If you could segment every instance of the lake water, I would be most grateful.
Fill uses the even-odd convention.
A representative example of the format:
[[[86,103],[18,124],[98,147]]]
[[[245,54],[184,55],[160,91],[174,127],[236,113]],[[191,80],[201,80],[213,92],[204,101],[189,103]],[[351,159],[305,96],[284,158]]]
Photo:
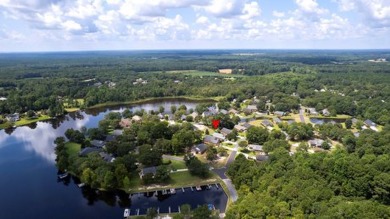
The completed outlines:
[[[142,199],[135,199],[122,192],[99,192],[86,188],[78,188],[73,178],[60,182],[57,177],[57,170],[55,166],[54,139],[59,136],[63,136],[68,127],[78,129],[84,126],[88,128],[97,127],[98,123],[111,109],[103,108],[85,112],[80,112],[68,115],[60,119],[46,122],[39,122],[30,126],[19,127],[12,131],[0,130],[0,219],[35,218],[123,218],[123,208],[130,208],[134,206],[143,209],[138,205]],[[187,198],[178,192],[175,197],[165,199],[161,202],[151,199],[142,202],[142,206],[148,203],[152,206],[159,205],[177,206],[187,202],[194,206],[205,203],[212,203],[217,207],[226,206],[227,197],[222,190],[211,189],[207,191],[197,193],[192,199]],[[196,103],[180,100],[171,100],[162,102],[142,104],[127,107],[134,110],[145,109],[147,112],[151,110],[157,110],[162,104],[166,110],[170,110],[170,106],[185,104],[188,109],[196,107]],[[123,111],[126,107],[116,107],[111,111]]]

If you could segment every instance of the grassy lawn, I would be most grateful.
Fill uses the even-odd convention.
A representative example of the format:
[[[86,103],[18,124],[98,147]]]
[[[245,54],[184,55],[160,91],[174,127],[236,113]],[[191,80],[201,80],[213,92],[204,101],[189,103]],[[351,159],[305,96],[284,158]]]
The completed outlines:
[[[29,124],[40,121],[42,121],[50,119],[51,118],[47,115],[42,115],[37,118],[32,119],[26,118],[22,118],[13,125],[17,126],[21,126]],[[0,124],[0,129],[4,129],[5,128],[5,124]]]
[[[177,70],[175,71],[168,71],[165,73],[172,74],[182,74],[190,76],[210,76],[221,77],[228,78],[241,77],[245,77],[244,75],[226,74],[221,74],[214,72],[205,71],[191,70]]]
[[[348,115],[338,115],[334,117],[330,117],[330,116],[328,117],[320,115],[318,116],[310,116],[310,118],[325,119],[348,119],[352,117]]]
[[[74,112],[80,110],[80,108],[65,108],[64,110],[67,112]]]
[[[69,155],[70,156],[75,156],[75,155],[77,156],[81,149],[81,145],[76,143],[70,142],[66,142],[65,145],[67,152]]]
[[[191,175],[188,171],[184,171],[186,172],[182,172],[172,173],[171,175],[170,186],[175,187],[181,187],[193,185],[197,185],[206,184],[212,182],[216,182],[217,180],[216,176],[212,174],[209,178],[204,179],[196,176]]]
[[[181,169],[185,169],[187,168],[184,161],[171,160],[167,159],[163,159],[163,162],[164,164],[169,162],[170,160],[170,164],[169,164],[174,170]]]
[[[263,126],[261,124],[262,120],[255,120],[248,123],[254,126]]]

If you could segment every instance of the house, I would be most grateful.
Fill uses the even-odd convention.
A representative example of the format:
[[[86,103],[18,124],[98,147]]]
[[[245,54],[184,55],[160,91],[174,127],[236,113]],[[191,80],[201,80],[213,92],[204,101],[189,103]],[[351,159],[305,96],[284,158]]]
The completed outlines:
[[[215,145],[219,143],[219,139],[215,137],[210,135],[206,135],[204,138],[204,143],[214,144]]]
[[[100,152],[99,154],[102,159],[107,162],[113,162],[115,159],[113,156],[105,152]]]
[[[376,125],[377,124],[372,121],[368,119],[364,121],[364,124],[368,126],[369,127],[373,127],[371,126],[375,127]]]
[[[325,140],[319,139],[311,139],[313,140],[309,140],[309,145],[312,147],[321,147],[321,146],[324,141]]]
[[[195,146],[194,145],[193,150],[197,153],[203,154],[207,149],[209,147],[205,144],[199,144]]]
[[[319,113],[317,112],[315,108],[307,108],[308,113],[311,115],[318,116]]]
[[[240,112],[234,109],[230,109],[228,112],[231,114],[237,114]]]
[[[275,111],[274,114],[275,115],[278,117],[281,117],[286,115],[286,113],[281,111]]]
[[[194,112],[189,115],[192,116],[194,120],[199,114],[196,112]]]
[[[202,113],[202,117],[214,116],[215,115],[218,113],[215,107],[211,106],[213,107],[208,107],[208,109]]]
[[[266,127],[273,127],[273,124],[268,120],[263,120],[261,124]]]
[[[117,136],[119,136],[123,134],[123,130],[117,129],[113,131],[112,135]]]
[[[245,110],[245,112],[252,113],[257,111],[258,110],[256,105],[248,105]]]
[[[250,144],[249,143],[248,148],[255,151],[263,151],[263,146],[255,144]]]
[[[277,124],[278,124],[282,123],[282,120],[278,118],[274,118],[273,121]]]
[[[105,142],[100,140],[93,140],[89,143],[91,143],[91,146],[98,148],[101,148],[105,146]]]
[[[100,152],[103,150],[99,148],[87,147],[85,148],[84,148],[79,152],[79,156],[83,156],[84,157],[91,153],[96,152]]]
[[[226,128],[222,128],[220,132],[226,137],[226,136],[232,132],[232,130]]]
[[[0,101],[6,101],[7,99],[8,98],[2,97],[0,97]]]
[[[6,119],[10,122],[15,122],[20,120],[20,118],[19,113],[16,113],[8,115],[7,114]]]
[[[151,166],[153,167],[148,167],[141,169],[141,170],[139,174],[139,175],[141,179],[146,175],[152,175],[152,178],[154,178],[154,175],[155,177],[157,171],[157,167],[155,166]]]
[[[122,118],[119,124],[122,128],[126,128],[130,127],[132,122],[131,121],[130,119],[126,118]]]
[[[330,116],[330,113],[328,109],[323,109],[322,112],[323,115],[326,116]]]
[[[358,119],[354,118],[352,118],[352,124],[355,125],[358,121]]]
[[[252,125],[246,122],[247,123],[244,123],[241,125],[247,129],[252,126]]]
[[[247,129],[247,128],[241,125],[235,125],[234,128],[235,129],[240,132],[246,131]]]
[[[182,115],[180,119],[183,121],[185,121],[187,117],[186,115]]]
[[[142,119],[140,116],[136,115],[132,117],[132,121],[136,122],[140,122]]]
[[[116,136],[114,135],[107,135],[105,139],[105,142],[111,142],[116,140]]]
[[[228,114],[228,111],[224,109],[221,109],[220,112],[221,114],[226,115]]]
[[[213,133],[213,135],[212,136],[216,138],[220,141],[221,141],[225,140],[225,136],[223,134],[219,133],[215,133],[217,132]]]
[[[358,132],[353,132],[354,135],[357,139],[360,135],[360,133]]]
[[[256,158],[257,161],[267,161],[269,158],[269,156],[265,155],[257,155]]]

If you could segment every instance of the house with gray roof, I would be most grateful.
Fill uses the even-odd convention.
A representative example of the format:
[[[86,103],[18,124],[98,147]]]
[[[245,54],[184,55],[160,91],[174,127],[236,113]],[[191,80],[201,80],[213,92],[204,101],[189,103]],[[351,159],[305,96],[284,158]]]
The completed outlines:
[[[364,124],[368,126],[369,127],[373,127],[371,126],[375,127],[376,125],[377,124],[372,121],[368,119],[364,121]]]
[[[232,130],[231,129],[223,128],[222,128],[220,132],[226,137],[226,136],[232,132]]]
[[[216,145],[220,143],[218,142],[220,142],[218,138],[215,137],[210,135],[206,135],[204,138],[204,143],[212,144]]]
[[[150,175],[148,174],[152,175],[152,178],[154,178],[154,175],[155,177],[157,171],[157,167],[155,166],[151,166],[153,167],[148,167],[141,169],[140,173],[139,174],[139,175],[141,179],[146,175]]]
[[[247,129],[247,128],[241,125],[235,125],[234,128],[235,129],[240,132],[246,131]]]
[[[323,142],[325,141],[321,139],[311,139],[313,140],[309,140],[309,145],[312,147],[321,147]]]
[[[89,154],[95,152],[101,152],[102,150],[101,148],[87,147],[83,148],[79,153],[79,156],[85,157]]]
[[[269,156],[265,155],[257,155],[256,158],[257,161],[267,161],[269,158]]]
[[[100,140],[93,140],[89,143],[91,143],[91,146],[98,148],[101,148],[105,146],[105,142]]]
[[[215,132],[215,133],[212,134],[212,136],[216,138],[220,141],[224,141],[225,140],[225,136],[223,134]]]
[[[100,157],[105,161],[108,162],[113,162],[115,159],[113,156],[105,152],[99,152]]]
[[[195,145],[193,148],[193,150],[197,153],[203,154],[207,149],[209,147],[205,144],[197,144],[199,145]]]
[[[270,120],[263,120],[261,124],[266,127],[273,127],[272,121],[271,123]]]
[[[254,144],[250,144],[249,143],[248,148],[254,151],[263,151],[263,146],[262,145]]]
[[[281,111],[275,111],[274,114],[275,115],[279,117],[282,117],[286,115],[286,113]]]
[[[249,105],[245,108],[245,112],[252,113],[257,111],[258,110],[256,105]]]

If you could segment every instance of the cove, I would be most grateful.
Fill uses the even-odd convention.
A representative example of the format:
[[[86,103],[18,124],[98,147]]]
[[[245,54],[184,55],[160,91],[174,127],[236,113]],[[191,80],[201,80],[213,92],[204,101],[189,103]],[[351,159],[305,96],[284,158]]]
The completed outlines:
[[[34,123],[29,126],[19,127],[13,130],[0,130],[0,218],[10,219],[29,218],[122,218],[124,208],[132,208],[132,205],[137,206],[135,201],[129,195],[119,191],[101,192],[86,188],[78,188],[77,179],[71,178],[64,181],[57,179],[57,170],[55,166],[54,139],[59,136],[64,136],[64,132],[69,128],[79,129],[84,126],[88,128],[97,127],[100,120],[109,112],[120,112],[127,108],[134,111],[143,109],[147,112],[151,110],[158,110],[159,106],[164,106],[165,110],[169,111],[171,105],[186,105],[188,109],[196,108],[197,102],[178,100],[165,100],[160,102],[146,103],[123,107],[119,106],[112,108],[107,107],[90,110],[75,112],[54,120]],[[179,205],[184,204],[187,199],[182,199],[183,203],[175,198],[168,198],[158,204],[162,205],[169,204],[169,200],[175,200],[171,203]],[[205,199],[195,197],[191,199],[208,202],[208,191],[196,193]],[[212,193],[212,196],[220,195],[219,202],[226,204],[226,193]],[[146,203],[153,204],[154,200],[150,199]],[[195,206],[203,203],[188,203]],[[176,197],[182,197],[178,192]]]

